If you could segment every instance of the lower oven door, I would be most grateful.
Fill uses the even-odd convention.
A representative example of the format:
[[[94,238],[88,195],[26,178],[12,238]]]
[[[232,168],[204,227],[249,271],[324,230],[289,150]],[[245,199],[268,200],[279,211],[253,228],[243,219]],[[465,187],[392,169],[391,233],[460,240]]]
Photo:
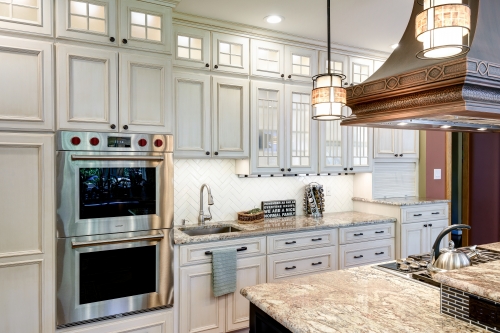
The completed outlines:
[[[106,319],[123,316],[123,314],[144,312],[156,308],[173,307],[173,229],[164,229],[153,231],[122,233],[92,236],[61,238],[57,240],[57,324],[59,328],[98,319]]]

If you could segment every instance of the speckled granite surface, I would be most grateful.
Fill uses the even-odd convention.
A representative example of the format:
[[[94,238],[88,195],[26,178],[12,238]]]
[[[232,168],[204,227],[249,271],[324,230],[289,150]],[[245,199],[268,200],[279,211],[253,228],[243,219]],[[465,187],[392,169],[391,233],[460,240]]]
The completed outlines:
[[[449,203],[449,200],[441,199],[433,199],[414,197],[391,198],[381,199],[368,199],[357,197],[353,197],[352,200],[357,201],[375,203],[390,205],[397,206],[406,206],[421,205],[441,203]]]
[[[440,298],[438,289],[427,287],[407,279],[383,272],[368,266],[363,267],[324,273],[273,284],[263,284],[242,289],[242,295],[294,333],[324,333],[328,332],[357,333],[368,333],[409,332],[414,333],[451,332],[487,332],[479,328],[465,323],[451,317],[440,314]]]
[[[396,222],[395,218],[372,214],[351,211],[351,212],[330,213],[326,214],[321,218],[315,218],[303,216],[267,219],[264,223],[250,224],[240,224],[235,221],[208,223],[203,227],[195,225],[183,226],[174,227],[174,243],[178,245],[181,244],[206,242],[239,238],[299,231],[303,231],[365,225]],[[233,226],[241,230],[241,232],[236,232],[197,236],[189,236],[180,230],[188,229],[209,228],[222,226]]]
[[[498,243],[493,243],[481,245],[477,246],[480,248],[489,250],[493,251],[500,252],[500,242],[496,242]]]
[[[448,271],[443,273],[439,273],[434,276],[434,280],[457,289],[463,290],[468,292],[474,294],[500,302],[500,260],[473,266],[468,267],[457,270]]]

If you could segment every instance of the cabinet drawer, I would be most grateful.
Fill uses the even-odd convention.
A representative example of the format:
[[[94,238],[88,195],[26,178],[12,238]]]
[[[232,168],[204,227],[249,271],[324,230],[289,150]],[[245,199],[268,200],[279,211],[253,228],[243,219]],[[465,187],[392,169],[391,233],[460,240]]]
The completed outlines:
[[[321,248],[270,255],[267,257],[267,283],[278,281],[287,278],[300,276],[337,269],[337,247],[335,246]]]
[[[340,252],[339,267],[341,269],[359,266],[374,263],[388,261],[395,258],[395,245],[394,238],[389,239],[373,241],[353,244],[341,245],[339,249]]]
[[[266,254],[266,237],[259,237],[257,238],[248,238],[229,241],[217,241],[205,243],[189,245],[184,245],[180,247],[180,265],[183,266],[193,264],[209,263],[213,260],[211,254],[206,254],[205,252],[227,247],[246,248],[244,251],[238,251],[238,257],[246,257]]]
[[[391,238],[395,237],[395,223],[388,223],[390,224],[371,225],[367,226],[339,228],[340,244],[347,244],[351,243],[362,242],[372,240]]]
[[[448,218],[448,204],[440,204],[438,205],[430,205],[407,208],[402,209],[402,223],[408,223],[425,221],[434,220],[442,220]]]
[[[268,236],[267,238],[268,254],[275,253],[313,248],[319,247],[332,246],[337,244],[337,239],[338,229],[331,229],[329,230],[322,230],[310,232],[304,232],[278,235],[274,236]]]

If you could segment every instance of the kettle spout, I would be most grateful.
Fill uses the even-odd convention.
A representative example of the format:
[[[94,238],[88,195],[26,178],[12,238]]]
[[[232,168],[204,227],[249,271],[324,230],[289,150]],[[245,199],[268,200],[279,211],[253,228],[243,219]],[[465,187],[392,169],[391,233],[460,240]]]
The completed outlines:
[[[464,248],[469,250],[469,252],[467,253],[465,253],[469,259],[476,258],[474,257],[479,257],[479,253],[476,248],[477,248],[477,245],[473,245],[475,246],[469,246]]]

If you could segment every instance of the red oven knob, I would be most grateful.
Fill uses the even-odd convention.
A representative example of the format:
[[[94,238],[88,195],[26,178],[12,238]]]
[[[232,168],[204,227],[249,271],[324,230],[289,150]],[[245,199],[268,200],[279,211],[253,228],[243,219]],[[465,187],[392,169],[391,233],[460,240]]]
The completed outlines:
[[[92,146],[95,146],[99,144],[99,139],[95,137],[94,137],[89,140],[91,141],[89,141]]]
[[[76,146],[80,144],[81,143],[81,139],[78,137],[72,137],[71,139],[71,143]]]
[[[138,141],[138,145],[141,147],[143,147],[147,145],[147,140],[143,139],[141,139]]]
[[[154,141],[154,145],[157,147],[161,147],[163,145],[163,141],[160,139],[158,139]]]

